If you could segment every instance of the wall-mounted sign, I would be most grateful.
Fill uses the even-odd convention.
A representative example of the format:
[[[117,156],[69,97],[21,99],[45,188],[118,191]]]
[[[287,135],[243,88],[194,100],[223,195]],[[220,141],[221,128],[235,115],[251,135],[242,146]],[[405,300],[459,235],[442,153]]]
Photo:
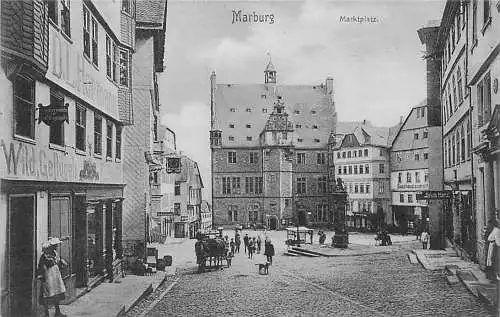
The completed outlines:
[[[68,112],[69,104],[67,103],[59,106],[58,104],[45,106],[39,103],[39,114],[38,123],[43,122],[49,126],[55,123],[60,123],[65,121],[69,124],[69,114]]]
[[[419,200],[442,200],[451,199],[452,197],[452,191],[423,191],[425,192],[417,193],[416,195],[416,199]]]

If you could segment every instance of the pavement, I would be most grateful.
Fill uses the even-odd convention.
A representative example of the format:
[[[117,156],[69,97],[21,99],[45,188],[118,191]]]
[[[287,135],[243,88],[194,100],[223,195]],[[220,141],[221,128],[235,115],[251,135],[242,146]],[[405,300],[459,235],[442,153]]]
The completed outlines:
[[[418,260],[426,270],[435,271],[445,271],[448,284],[453,285],[461,282],[467,289],[472,294],[487,305],[492,309],[498,307],[498,284],[489,280],[486,276],[485,272],[481,270],[479,264],[474,263],[460,258],[452,248],[447,248],[444,250],[416,249],[412,251],[416,256]]]
[[[418,262],[410,262],[408,255],[421,244],[414,236],[394,244],[390,253],[332,257],[288,257],[280,252],[286,250],[282,232],[269,233],[277,251],[268,275],[259,274],[257,264],[264,262],[266,258],[260,253],[250,260],[242,248],[234,257],[230,268],[197,274],[195,262],[179,268],[172,283],[165,283],[127,313],[126,317],[181,316],[402,316],[454,316],[491,316],[490,310],[460,283],[452,285],[446,283],[445,271],[428,271]],[[363,241],[373,249],[386,248],[374,246],[373,235],[353,235],[351,241],[359,245]],[[193,249],[188,249],[190,242],[185,246],[185,254],[178,256],[190,262],[194,255]],[[260,233],[250,231],[248,235],[256,235]]]
[[[174,275],[176,270],[175,266],[170,266],[164,271],[160,271],[149,276],[126,275],[125,277],[121,278],[114,282],[104,282],[71,303],[67,305],[61,305],[61,311],[65,314],[72,317],[86,317],[90,316],[95,317],[109,317],[122,316],[132,307],[143,298],[153,292],[160,286],[167,276]]]

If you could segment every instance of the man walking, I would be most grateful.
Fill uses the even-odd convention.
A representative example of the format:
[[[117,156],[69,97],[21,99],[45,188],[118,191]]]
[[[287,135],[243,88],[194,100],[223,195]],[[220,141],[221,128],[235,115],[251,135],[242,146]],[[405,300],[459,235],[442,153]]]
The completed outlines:
[[[274,256],[275,252],[274,247],[271,241],[272,240],[266,241],[264,256],[265,254],[267,258],[267,263],[268,261],[271,266],[272,264],[272,257]]]
[[[244,245],[244,249],[246,255],[247,251],[249,243],[249,239],[248,234],[245,234],[245,237],[243,239]]]

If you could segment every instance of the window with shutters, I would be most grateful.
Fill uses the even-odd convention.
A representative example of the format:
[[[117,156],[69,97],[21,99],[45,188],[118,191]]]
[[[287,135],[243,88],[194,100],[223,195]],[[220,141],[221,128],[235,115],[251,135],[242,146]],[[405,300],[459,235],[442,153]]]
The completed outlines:
[[[50,126],[49,138],[49,142],[60,146],[64,146],[64,127],[65,121],[60,121],[58,122],[53,122]],[[56,91],[51,90],[50,97],[50,105],[59,108],[59,109],[64,108],[64,96],[60,93]]]
[[[98,25],[97,21],[93,18],[92,19],[92,63],[96,66],[98,66]]]
[[[94,116],[94,153],[98,155],[102,155],[102,119],[103,118],[96,114]]]
[[[112,157],[113,131],[113,124],[111,121],[107,120],[106,125],[106,157],[108,158],[112,158],[113,156]]]
[[[31,139],[35,139],[35,85],[33,80],[27,77],[17,75],[15,78],[13,83],[14,99],[14,134]]]
[[[90,58],[91,47],[90,42],[90,24],[91,18],[90,13],[87,7],[83,6],[83,15],[84,19],[83,24],[83,35],[84,55],[89,58]]]
[[[76,107],[75,126],[75,144],[77,149],[83,151],[87,150],[86,149],[86,111],[85,107],[79,104],[78,103]]]
[[[118,126],[117,124],[116,128],[115,145],[115,158],[117,159],[121,159],[121,150],[122,136],[121,134],[122,130],[121,126]]]
[[[70,18],[70,0],[61,0],[61,30],[66,36],[70,38],[71,37]]]

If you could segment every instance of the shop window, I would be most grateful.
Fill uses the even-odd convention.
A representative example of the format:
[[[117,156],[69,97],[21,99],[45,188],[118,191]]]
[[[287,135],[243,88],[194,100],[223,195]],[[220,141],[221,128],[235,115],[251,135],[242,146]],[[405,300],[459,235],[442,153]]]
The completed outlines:
[[[117,159],[121,159],[121,150],[122,136],[121,134],[122,130],[121,126],[118,126],[117,124],[116,128],[115,147],[115,158]]]
[[[49,236],[63,238],[58,250],[60,257],[66,261],[70,266],[72,262],[72,238],[71,240],[72,232],[72,224],[70,198],[68,197],[51,197],[49,205]],[[71,267],[66,267],[61,269],[62,278],[68,277],[71,273]],[[63,239],[68,238],[70,239]]]
[[[98,155],[102,155],[102,117],[99,117],[101,116],[95,114],[94,117],[94,153]]]
[[[128,87],[129,85],[129,54],[127,50],[120,50],[120,72],[119,81],[120,85]]]
[[[70,18],[70,0],[61,0],[61,29],[64,34],[68,37],[71,37]]]
[[[83,39],[84,51],[84,55],[90,58],[90,52],[91,48],[90,43],[90,21],[91,19],[89,10],[84,6],[83,9],[84,20],[83,23]]]
[[[23,76],[17,76],[14,81],[14,106],[15,128],[14,127],[15,134],[32,139],[36,138],[35,137],[35,103],[34,99],[35,93],[35,86],[33,80]]]
[[[57,145],[64,146],[64,121],[60,122],[55,122],[50,125],[50,131],[49,142]],[[50,104],[59,108],[64,108],[64,97],[60,93],[51,91],[50,101],[51,100]]]
[[[92,19],[92,63],[96,66],[98,66],[98,25],[97,21],[93,18]]]
[[[78,150],[85,151],[86,149],[86,108],[81,105],[77,105],[76,109],[75,126],[75,141],[76,147]]]
[[[108,158],[112,158],[112,144],[113,144],[112,140],[113,128],[113,124],[111,121],[107,120],[106,125],[106,157]]]

